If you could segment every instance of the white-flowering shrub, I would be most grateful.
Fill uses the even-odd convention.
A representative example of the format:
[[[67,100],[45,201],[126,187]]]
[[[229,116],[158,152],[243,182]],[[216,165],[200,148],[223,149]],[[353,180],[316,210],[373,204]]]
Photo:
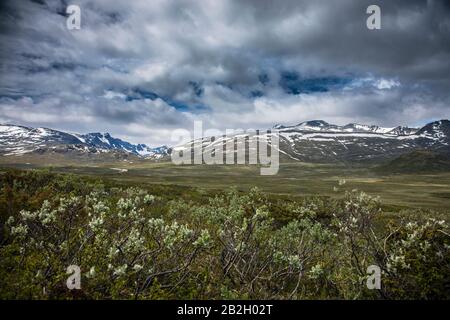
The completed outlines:
[[[204,192],[195,193],[188,200],[168,194],[163,188],[156,196],[140,188],[111,187],[98,183],[90,184],[72,177],[52,178],[32,172],[24,177],[36,185],[33,190],[26,182],[9,179],[8,191],[0,195],[0,203],[9,215],[3,217],[4,231],[0,248],[1,298],[159,298],[242,298],[246,299],[373,298],[403,299],[408,298],[450,298],[448,283],[450,276],[450,235],[448,221],[409,212],[394,214],[382,212],[379,199],[357,191],[346,192],[342,198],[307,197],[303,199],[279,198],[263,195],[256,189],[242,194],[234,190],[208,198]],[[68,265],[78,265],[82,273],[82,290],[73,293],[65,288],[66,270]],[[382,290],[367,290],[367,268],[370,264],[378,266],[382,273]],[[35,189],[33,199],[25,198]],[[339,188],[346,184],[341,180]]]

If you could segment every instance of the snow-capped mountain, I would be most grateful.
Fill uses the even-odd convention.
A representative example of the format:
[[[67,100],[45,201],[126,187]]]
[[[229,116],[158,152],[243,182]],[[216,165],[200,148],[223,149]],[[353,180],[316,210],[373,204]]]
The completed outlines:
[[[168,148],[166,146],[155,148],[151,148],[144,144],[132,144],[126,141],[116,138],[112,137],[109,133],[90,133],[82,135],[76,135],[82,142],[94,147],[106,150],[120,150],[131,153],[141,156],[146,156],[156,154],[168,154],[164,150]]]
[[[443,141],[447,139],[450,135],[450,121],[448,120],[443,120],[439,121],[436,121],[428,124],[423,127],[419,130],[418,130],[417,134],[432,139],[440,141]]]
[[[139,157],[157,159],[166,156],[170,153],[170,148],[165,146],[152,148],[144,144],[133,144],[111,136],[109,133],[93,133],[83,134],[71,133],[45,128],[33,128],[22,126],[5,124],[7,125],[0,125],[0,154],[7,156],[10,155],[19,155],[34,152],[41,153],[54,150],[60,152],[74,150],[81,152],[94,153],[123,152],[121,153],[132,154]]]
[[[401,126],[389,128],[384,127],[380,127],[376,125],[365,125],[356,123],[352,123],[342,126],[330,124],[322,120],[314,120],[310,121],[306,121],[294,126],[287,126],[277,125],[273,127],[281,132],[295,131],[326,132],[332,132],[355,133],[377,133],[399,135],[412,134],[420,129],[414,128],[410,128]]]
[[[279,149],[282,159],[310,162],[329,162],[375,161],[389,159],[414,150],[425,149],[436,151],[450,155],[450,120],[441,120],[430,123],[421,128],[412,128],[400,126],[390,128],[386,128],[374,125],[366,125],[353,123],[342,126],[331,124],[321,120],[305,121],[293,126],[276,125],[271,131],[279,136]],[[0,155],[7,156],[19,156],[25,154],[46,154],[50,152],[68,154],[75,152],[79,155],[96,155],[103,154],[112,155],[116,158],[122,158],[132,156],[142,159],[148,159],[169,160],[172,148],[165,146],[152,148],[144,144],[133,144],[114,137],[107,133],[95,133],[81,134],[71,133],[45,128],[32,128],[14,125],[0,125]],[[212,143],[210,138],[203,138],[204,152],[209,152],[221,143],[235,141],[235,136],[216,137]],[[174,148],[176,150],[187,150],[191,147],[191,143]],[[250,136],[248,140],[255,139],[255,136]],[[232,149],[224,152],[234,152]]]
[[[386,128],[374,125],[350,124],[342,126],[331,124],[321,120],[313,120],[304,122],[291,126],[275,125],[271,132],[279,136],[279,149],[281,156],[285,159],[309,162],[331,162],[376,161],[391,158],[418,149],[428,149],[450,154],[450,121],[444,120],[433,122],[419,129],[400,126],[390,128]],[[209,137],[203,140],[203,149],[209,152],[222,142],[225,143],[235,141],[235,136],[229,137],[218,137],[211,143]],[[176,146],[173,150],[187,150],[191,144]],[[249,136],[249,141],[256,138],[254,136]],[[260,131],[260,136],[264,136],[264,132]],[[231,152],[225,149],[225,153]]]
[[[397,156],[406,152],[419,149],[433,149],[450,154],[450,121],[442,120],[428,124],[421,129],[404,127],[387,128],[355,124],[340,126],[331,125],[324,123],[315,126],[308,122],[306,126],[302,125],[292,128],[279,130],[280,144],[280,152],[292,159],[307,161],[319,161],[323,162],[336,161],[381,160]],[[324,130],[324,126],[330,128]]]

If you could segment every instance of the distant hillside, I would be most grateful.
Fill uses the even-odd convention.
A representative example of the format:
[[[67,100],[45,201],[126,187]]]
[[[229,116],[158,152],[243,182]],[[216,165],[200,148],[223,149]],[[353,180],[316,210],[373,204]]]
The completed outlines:
[[[272,132],[279,137],[278,147],[281,161],[296,161],[318,163],[355,163],[360,162],[381,163],[411,152],[415,150],[427,150],[442,154],[450,154],[450,121],[446,120],[434,121],[420,128],[412,128],[401,126],[387,128],[374,125],[368,125],[353,123],[342,126],[331,124],[321,120],[314,120],[299,123],[293,126],[275,125]],[[48,128],[33,128],[15,125],[0,125],[0,161],[15,162],[19,161],[34,162],[34,158],[66,158],[70,160],[87,160],[130,159],[166,161],[170,160],[172,148],[165,146],[155,148],[142,144],[133,144],[114,137],[107,133],[94,133],[82,134],[60,131]],[[242,134],[238,134],[228,136],[208,137],[195,141],[202,144],[204,153],[212,154],[216,148],[225,146],[229,143],[233,144]],[[256,143],[258,139],[268,139],[267,133],[261,131],[259,135],[251,134],[247,137],[248,143]],[[175,150],[191,150],[192,141],[185,144],[174,146]],[[235,153],[235,150],[226,148],[224,153]],[[431,160],[425,160],[431,163],[424,169],[434,167]]]
[[[402,173],[439,172],[450,171],[450,155],[427,150],[415,150],[415,151],[402,155],[384,164],[380,165],[375,168],[375,172],[387,174],[394,173]]]
[[[300,123],[293,126],[275,125],[273,128],[275,133],[279,138],[279,148],[281,162],[285,160],[318,163],[382,163],[412,151],[425,149],[441,153],[450,153],[450,120],[433,121],[421,128],[412,128],[400,126],[389,128],[371,125],[352,123],[342,126],[331,124],[321,120],[313,120]],[[217,137],[213,139],[202,139],[203,151],[210,153],[219,145],[233,142],[240,134],[235,136]],[[191,149],[191,141],[187,144],[173,147],[175,151],[182,151]],[[247,141],[255,143],[256,135],[250,135]],[[266,133],[262,131],[263,139],[267,139]],[[226,150],[228,154],[234,150]]]

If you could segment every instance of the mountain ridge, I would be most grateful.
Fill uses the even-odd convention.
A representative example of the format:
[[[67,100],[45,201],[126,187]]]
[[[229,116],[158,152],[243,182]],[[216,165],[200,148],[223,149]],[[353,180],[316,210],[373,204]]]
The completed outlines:
[[[340,132],[352,132],[356,133],[361,132],[386,133],[408,135],[416,132],[421,128],[413,128],[405,126],[389,127],[381,127],[377,125],[368,125],[357,123],[349,123],[345,125],[340,126],[340,125],[331,124],[325,121],[321,120],[311,120],[309,121],[305,121],[293,126],[286,126],[279,124],[276,125],[272,128],[279,130],[294,130],[296,129],[306,131],[317,131]]]
[[[443,119],[431,122],[420,128],[413,128],[402,126],[387,128],[374,125],[368,125],[353,123],[341,126],[332,124],[322,120],[305,121],[292,126],[276,125],[274,133],[279,137],[279,150],[283,158],[291,160],[307,162],[337,162],[372,161],[386,160],[419,149],[433,150],[441,153],[450,154],[450,120]],[[167,160],[172,151],[172,147],[164,146],[150,148],[145,144],[134,144],[112,136],[108,133],[95,132],[84,134],[66,132],[43,127],[33,128],[19,125],[4,124],[0,126],[0,155],[7,156],[19,156],[23,154],[53,152],[62,153],[73,152],[91,154],[117,153],[118,157],[122,156],[133,155],[141,159],[162,160]],[[209,152],[217,142],[205,137],[203,141],[204,152]],[[235,139],[235,136],[219,138],[225,140]],[[191,142],[183,146],[188,148]],[[178,149],[184,145],[173,147]]]
[[[450,154],[450,121],[446,120],[434,121],[420,128],[412,128],[401,126],[386,128],[375,125],[364,125],[353,123],[342,126],[330,124],[322,120],[304,121],[294,126],[275,125],[273,132],[279,139],[278,150],[282,159],[306,162],[331,163],[336,162],[345,163],[367,161],[383,161],[417,149],[428,149]],[[204,152],[212,152],[215,147],[221,141],[225,144],[231,143],[237,136],[217,137],[212,143],[210,138],[203,138],[203,146]],[[185,150],[190,147],[192,141],[184,145],[174,147],[174,150]],[[256,135],[249,135],[249,140],[255,139]],[[267,135],[262,130],[259,135]],[[225,150],[225,154],[233,151]]]
[[[19,155],[34,152],[44,152],[48,150],[61,150],[61,146],[71,146],[71,149],[93,153],[118,152],[126,152],[140,157],[147,158],[157,159],[170,154],[170,148],[166,146],[161,146],[152,148],[144,144],[133,144],[118,138],[113,137],[108,133],[95,132],[86,134],[72,133],[44,127],[34,128],[20,125],[8,124],[0,124],[0,154],[5,155]]]

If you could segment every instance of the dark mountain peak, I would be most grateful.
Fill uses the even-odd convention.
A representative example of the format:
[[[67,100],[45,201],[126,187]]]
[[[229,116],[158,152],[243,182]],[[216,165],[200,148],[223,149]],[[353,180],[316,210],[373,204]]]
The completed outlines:
[[[436,138],[450,137],[450,121],[446,119],[441,119],[443,120],[440,120],[429,123],[423,127],[418,131],[417,132],[418,135],[423,135],[432,136]]]
[[[325,130],[329,128],[336,127],[335,125],[332,125],[322,120],[308,120],[310,121],[305,121],[293,126],[286,126],[281,124],[277,124],[273,126],[273,129],[281,130],[284,129],[292,130],[298,129],[310,131],[310,130],[315,131],[320,131]]]
[[[286,128],[286,126],[279,124],[275,124],[273,127],[273,129],[282,129]]]
[[[331,125],[325,121],[321,120],[309,120],[311,121],[306,121],[299,124],[298,125],[298,126],[302,126],[319,127],[326,127]]]
[[[436,121],[438,126],[443,129],[445,128],[446,129],[450,128],[450,120],[445,119],[441,119],[443,120]]]
[[[387,132],[390,134],[392,134],[400,136],[404,136],[414,134],[420,129],[416,128],[412,128],[405,126],[398,126]]]
[[[361,126],[361,124],[357,123],[349,123],[345,125],[342,127],[347,128],[353,128],[359,126]]]

